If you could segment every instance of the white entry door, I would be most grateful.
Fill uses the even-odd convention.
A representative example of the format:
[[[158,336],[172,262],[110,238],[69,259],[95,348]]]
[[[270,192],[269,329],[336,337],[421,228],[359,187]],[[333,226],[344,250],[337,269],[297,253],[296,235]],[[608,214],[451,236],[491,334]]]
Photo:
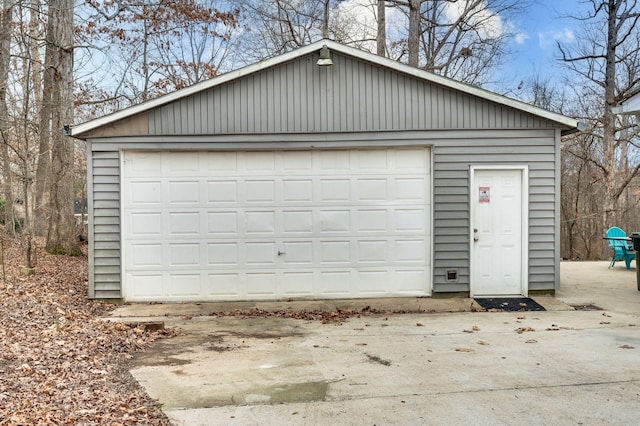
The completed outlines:
[[[471,227],[471,293],[473,297],[512,296],[527,295],[526,261],[527,227],[526,207],[527,203],[526,189],[527,171],[523,168],[472,168],[471,207],[472,220]]]

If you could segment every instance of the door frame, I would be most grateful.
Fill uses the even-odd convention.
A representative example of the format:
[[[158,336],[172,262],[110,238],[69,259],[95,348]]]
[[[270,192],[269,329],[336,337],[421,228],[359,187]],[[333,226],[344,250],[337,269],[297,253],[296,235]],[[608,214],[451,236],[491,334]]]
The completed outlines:
[[[528,252],[529,234],[528,207],[529,203],[529,169],[527,165],[470,165],[470,178],[469,185],[470,193],[469,204],[470,208],[469,233],[469,283],[470,297],[475,297],[475,268],[474,261],[475,257],[474,248],[474,227],[476,203],[474,201],[475,190],[474,186],[475,180],[475,172],[480,170],[511,171],[520,171],[521,175],[521,255],[521,296],[528,297],[528,270],[529,250]]]

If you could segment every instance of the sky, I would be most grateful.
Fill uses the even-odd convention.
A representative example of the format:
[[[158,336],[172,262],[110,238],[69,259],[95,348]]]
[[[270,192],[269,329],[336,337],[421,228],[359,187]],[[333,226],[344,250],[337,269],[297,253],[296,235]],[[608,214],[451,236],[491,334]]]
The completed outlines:
[[[577,31],[580,23],[568,17],[569,14],[578,14],[585,9],[586,5],[579,0],[533,0],[533,4],[529,8],[527,14],[514,23],[519,32],[511,47],[514,52],[512,60],[503,70],[506,86],[513,86],[512,90],[516,90],[521,81],[525,81],[537,75],[553,80],[558,77],[561,71],[561,64],[558,59],[560,54],[557,46],[557,42],[567,45],[576,42]]]
[[[520,96],[518,86],[522,87],[521,82],[525,83],[537,75],[544,80],[559,81],[562,65],[559,59],[559,51],[557,41],[567,46],[575,41],[579,23],[568,16],[582,14],[588,6],[584,0],[528,0],[530,4],[522,15],[510,18],[505,17],[495,22],[495,28],[488,31],[500,31],[507,29],[517,34],[508,47],[513,54],[495,77],[495,81],[487,85],[488,89],[516,97]],[[369,28],[373,39],[375,35],[375,9],[372,5],[372,0],[343,0],[339,7],[345,12],[348,18],[355,20]],[[398,27],[406,28],[406,14],[390,7],[387,11],[387,30],[388,34]],[[450,14],[453,21],[456,17],[455,7],[462,7],[460,3],[451,3]]]

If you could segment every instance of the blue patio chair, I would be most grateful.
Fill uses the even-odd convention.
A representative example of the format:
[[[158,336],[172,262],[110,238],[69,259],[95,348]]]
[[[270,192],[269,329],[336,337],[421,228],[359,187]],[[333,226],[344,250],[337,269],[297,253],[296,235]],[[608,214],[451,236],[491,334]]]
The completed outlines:
[[[633,245],[624,239],[609,239],[608,242],[610,247],[615,251],[611,262],[608,268],[612,268],[617,260],[624,260],[626,265],[626,269],[630,269],[630,262],[636,258],[636,253],[632,251]],[[606,235],[607,238],[626,238],[626,233],[621,229],[617,227],[612,227],[607,230]]]

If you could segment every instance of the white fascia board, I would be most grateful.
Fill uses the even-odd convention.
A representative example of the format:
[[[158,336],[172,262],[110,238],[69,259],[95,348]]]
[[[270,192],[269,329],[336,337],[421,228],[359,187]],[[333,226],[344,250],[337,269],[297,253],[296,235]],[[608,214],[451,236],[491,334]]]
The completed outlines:
[[[612,107],[612,112],[616,114],[623,114],[636,115],[640,114],[640,93],[637,94],[626,100],[616,107]]]
[[[578,120],[551,112],[517,100],[513,99],[473,86],[447,78],[383,57],[329,40],[324,39],[276,57],[268,59],[173,92],[154,99],[72,127],[71,132],[72,136],[80,137],[84,133],[180,99],[209,89],[225,83],[301,57],[320,49],[325,45],[331,50],[388,68],[424,80],[496,103],[511,107],[515,109],[553,121],[573,129],[578,128]]]

